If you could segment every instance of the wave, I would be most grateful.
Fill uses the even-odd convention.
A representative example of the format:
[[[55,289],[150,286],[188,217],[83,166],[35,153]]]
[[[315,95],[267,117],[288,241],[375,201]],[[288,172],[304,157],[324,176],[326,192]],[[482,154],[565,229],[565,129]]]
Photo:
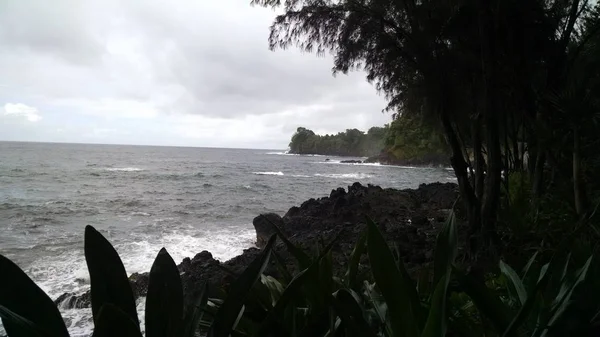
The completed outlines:
[[[121,168],[107,168],[103,169],[106,171],[113,172],[134,172],[143,171],[143,169],[135,167],[123,167]]]
[[[362,179],[371,178],[374,176],[369,174],[363,173],[345,173],[343,174],[315,174],[315,176],[322,177],[340,179]]]
[[[290,153],[286,151],[282,151],[284,152],[268,152],[264,154],[271,155],[276,155],[293,156],[297,156],[316,157],[327,157],[326,155],[312,154],[298,154]]]
[[[391,165],[383,165],[380,163],[364,163],[366,162],[360,163],[347,163],[343,162],[340,160],[330,160],[326,161],[320,161],[315,163],[322,164],[336,164],[343,165],[362,166],[393,166]]]
[[[180,228],[176,230],[166,231],[159,235],[151,235],[142,233],[134,234],[125,240],[110,240],[120,256],[128,274],[139,272],[148,272],[158,251],[164,246],[177,264],[185,257],[193,257],[202,250],[209,250],[215,259],[222,261],[228,260],[242,253],[244,249],[253,246],[256,238],[254,229],[228,227],[206,232],[206,235],[198,236],[197,231],[192,228]],[[54,299],[66,292],[82,294],[89,288],[89,275],[82,249],[76,249],[65,253],[41,258],[34,262],[26,271],[32,278],[50,297]],[[91,336],[93,328],[92,313],[90,308],[74,309],[58,308],[67,322],[67,327],[71,336]],[[136,305],[139,318],[143,320],[145,311],[145,298],[138,298]],[[140,326],[145,327],[143,321]]]
[[[283,172],[279,171],[277,172],[253,172],[253,174],[258,175],[270,175],[283,176],[284,174]]]

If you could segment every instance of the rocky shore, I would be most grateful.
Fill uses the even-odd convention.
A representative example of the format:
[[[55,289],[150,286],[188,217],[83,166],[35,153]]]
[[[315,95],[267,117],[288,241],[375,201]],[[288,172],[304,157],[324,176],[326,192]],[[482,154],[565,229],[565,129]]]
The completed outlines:
[[[379,155],[367,158],[363,163],[379,163],[383,165],[410,166],[421,166],[442,167],[446,167],[450,166],[449,156],[442,154],[430,154],[414,158],[408,159],[401,159],[397,158],[392,154],[390,152],[382,151]]]
[[[439,228],[449,214],[450,210],[458,196],[457,185],[452,183],[421,184],[417,189],[399,190],[355,183],[346,189],[340,188],[331,191],[328,197],[307,200],[298,207],[292,207],[282,216],[272,213],[256,217],[253,222],[257,235],[257,247],[262,247],[273,232],[272,227],[265,218],[277,224],[291,241],[303,248],[309,253],[313,253],[320,242],[329,243],[339,232],[339,236],[332,250],[334,270],[341,276],[345,271],[348,257],[365,227],[365,219],[367,215],[377,223],[390,241],[397,245],[406,265],[410,269],[428,262],[432,260],[435,237]],[[260,252],[260,248],[248,248],[240,255],[226,262],[220,262],[214,259],[210,252],[202,251],[192,258],[186,258],[179,265],[186,300],[191,298],[204,282],[208,282],[213,296],[223,294],[229,285],[249,264]],[[90,291],[84,294],[65,293],[55,301],[61,308],[90,307]],[[148,273],[131,275],[130,280],[136,297],[145,295],[148,284]],[[291,271],[296,271],[295,261],[280,241],[274,249]],[[277,276],[277,270],[273,263],[264,273]]]

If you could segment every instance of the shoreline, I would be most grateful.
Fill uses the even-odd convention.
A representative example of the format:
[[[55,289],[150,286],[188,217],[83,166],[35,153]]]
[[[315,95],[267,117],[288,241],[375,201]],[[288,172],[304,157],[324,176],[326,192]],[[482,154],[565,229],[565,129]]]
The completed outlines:
[[[288,239],[311,255],[319,242],[329,242],[339,235],[332,251],[335,272],[344,272],[347,255],[351,252],[363,229],[365,216],[369,216],[380,225],[390,242],[396,243],[409,269],[429,262],[432,258],[435,237],[437,230],[445,220],[458,194],[456,184],[450,182],[442,183],[422,184],[416,189],[396,189],[355,183],[345,188],[340,187],[331,191],[329,196],[304,201],[301,205],[291,207],[283,216],[273,213],[264,214],[270,221],[277,223]],[[194,257],[184,258],[178,266],[181,274],[186,304],[206,281],[209,285],[210,295],[218,297],[224,295],[229,285],[250,263],[261,251],[260,246],[273,232],[271,225],[265,222],[261,216],[257,215],[253,222],[257,239],[257,246],[244,249],[242,254],[223,262],[214,259],[211,253],[207,251],[198,252]],[[59,307],[65,309],[90,307],[89,290],[83,294],[65,293],[54,301]],[[136,298],[145,296],[148,284],[148,273],[133,273],[129,278]],[[298,272],[294,258],[287,251],[284,245],[279,244],[275,249],[291,273]],[[273,261],[264,273],[277,277],[279,273]]]

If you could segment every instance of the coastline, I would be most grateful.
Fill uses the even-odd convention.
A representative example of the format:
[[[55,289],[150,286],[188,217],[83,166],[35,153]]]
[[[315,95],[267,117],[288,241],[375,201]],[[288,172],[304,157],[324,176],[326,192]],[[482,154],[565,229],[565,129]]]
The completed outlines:
[[[432,260],[435,237],[438,229],[447,217],[458,195],[456,183],[442,183],[422,184],[416,189],[405,189],[401,190],[370,185],[364,186],[359,183],[355,183],[345,188],[341,187],[331,191],[329,196],[317,199],[311,198],[300,205],[292,207],[282,216],[272,213],[264,214],[270,221],[277,223],[288,239],[311,255],[320,243],[328,243],[337,237],[332,252],[335,273],[343,273],[347,258],[364,229],[366,216],[370,217],[381,227],[389,241],[396,244],[409,269],[428,263]],[[193,257],[184,258],[178,266],[181,274],[186,304],[206,281],[209,285],[210,295],[218,297],[225,294],[229,285],[250,263],[261,251],[260,246],[273,232],[272,228],[259,214],[253,222],[257,237],[257,246],[245,249],[242,254],[224,262],[214,259],[211,253],[207,251],[200,252]],[[89,291],[83,294],[65,293],[56,299],[55,304],[64,309],[90,307]],[[136,298],[145,296],[148,284],[148,272],[131,274],[130,281]],[[283,262],[292,274],[298,271],[294,259],[280,241],[275,250]],[[265,271],[265,275],[281,276],[273,260]],[[368,261],[361,265],[364,270]]]

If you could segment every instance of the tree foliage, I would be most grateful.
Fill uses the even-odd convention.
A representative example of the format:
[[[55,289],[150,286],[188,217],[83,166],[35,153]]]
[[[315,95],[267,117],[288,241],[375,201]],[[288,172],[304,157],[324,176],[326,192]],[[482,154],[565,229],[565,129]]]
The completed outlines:
[[[502,192],[507,189],[506,172],[527,172],[533,213],[542,211],[540,201],[551,189],[569,187],[574,212],[581,220],[594,213],[590,199],[594,194],[587,187],[593,179],[590,168],[600,163],[593,151],[600,128],[596,122],[599,111],[598,103],[599,43],[600,27],[599,6],[587,0],[507,0],[494,2],[478,0],[254,0],[254,4],[284,9],[271,25],[270,44],[272,49],[294,46],[319,54],[332,53],[334,60],[333,71],[344,73],[356,69],[365,70],[368,80],[387,96],[389,109],[401,115],[415,116],[443,134],[451,151],[451,163],[457,178],[470,227],[471,246],[474,253],[480,247],[494,247],[497,242],[496,227]]]
[[[348,129],[344,132],[340,132],[334,135],[317,135],[313,131],[300,126],[293,136],[289,145],[291,153],[298,154],[313,154],[343,156],[372,156],[379,153],[382,149],[387,135],[388,125],[384,127],[372,127],[366,133],[357,129]]]

